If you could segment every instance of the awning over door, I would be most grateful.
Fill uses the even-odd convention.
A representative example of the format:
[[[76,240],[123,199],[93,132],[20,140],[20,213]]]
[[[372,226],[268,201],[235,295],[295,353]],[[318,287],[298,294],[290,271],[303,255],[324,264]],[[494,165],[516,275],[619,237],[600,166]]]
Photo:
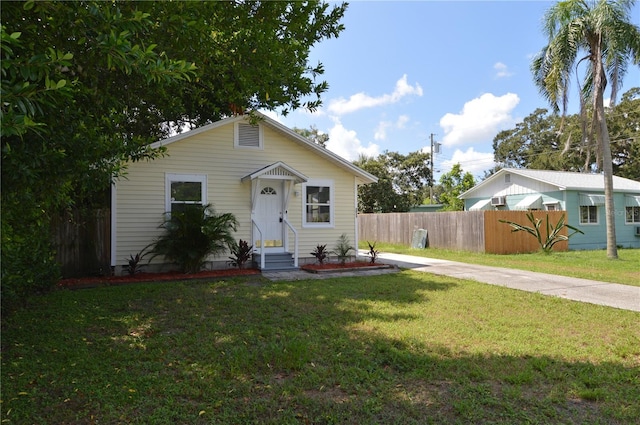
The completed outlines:
[[[470,211],[488,210],[492,209],[490,202],[491,202],[491,199],[485,199],[477,202],[470,207],[469,210]]]
[[[514,206],[514,210],[530,210],[534,209],[538,210],[542,209],[543,204],[542,203],[542,199],[541,195],[528,195]]]
[[[287,209],[293,186],[300,183],[305,183],[309,180],[305,175],[284,163],[280,161],[266,166],[251,173],[241,178],[241,182],[251,181],[251,209],[253,214],[255,209],[258,183],[259,180],[276,180],[283,181],[286,186],[284,200],[283,210]]]
[[[259,178],[266,179],[273,179],[294,181],[294,183],[304,183],[308,181],[308,178],[303,174],[284,163],[279,161],[270,165],[266,166],[251,173],[241,178],[241,181],[254,180]]]

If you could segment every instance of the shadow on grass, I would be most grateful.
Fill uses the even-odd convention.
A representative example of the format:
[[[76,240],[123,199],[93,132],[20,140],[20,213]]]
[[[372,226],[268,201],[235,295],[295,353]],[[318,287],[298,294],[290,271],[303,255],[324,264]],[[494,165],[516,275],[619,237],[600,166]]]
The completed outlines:
[[[636,402],[640,395],[637,361],[634,368],[612,360],[596,363],[543,355],[508,355],[498,352],[475,353],[446,343],[448,337],[430,335],[430,322],[455,319],[460,313],[451,302],[475,295],[467,291],[463,281],[405,273],[384,276],[272,283],[241,279],[210,283],[174,283],[60,292],[43,297],[32,309],[14,315],[2,338],[2,418],[12,423],[260,423],[349,423],[634,423],[640,413]]]

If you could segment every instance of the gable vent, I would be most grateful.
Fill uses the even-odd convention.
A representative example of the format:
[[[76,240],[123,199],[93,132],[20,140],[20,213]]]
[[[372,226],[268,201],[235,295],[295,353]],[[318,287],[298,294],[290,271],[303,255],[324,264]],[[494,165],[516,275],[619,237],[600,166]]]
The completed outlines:
[[[238,125],[237,142],[238,146],[245,147],[260,148],[260,135],[259,126],[257,125],[246,124],[240,123]]]

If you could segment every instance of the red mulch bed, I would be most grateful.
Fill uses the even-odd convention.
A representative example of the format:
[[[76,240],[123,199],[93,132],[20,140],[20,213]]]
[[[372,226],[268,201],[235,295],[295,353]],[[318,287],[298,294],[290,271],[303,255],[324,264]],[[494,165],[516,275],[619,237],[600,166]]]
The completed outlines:
[[[260,271],[256,269],[223,269],[219,270],[202,271],[198,273],[188,274],[173,271],[161,273],[138,273],[134,275],[110,276],[63,279],[56,285],[61,288],[82,288],[113,285],[121,285],[144,282],[155,282],[213,278],[252,275],[259,275]]]
[[[342,271],[346,271],[356,269],[372,269],[387,268],[392,266],[379,263],[374,263],[362,261],[357,261],[355,262],[348,262],[344,264],[338,263],[310,264],[304,265],[300,268],[303,270],[315,273],[321,272]]]

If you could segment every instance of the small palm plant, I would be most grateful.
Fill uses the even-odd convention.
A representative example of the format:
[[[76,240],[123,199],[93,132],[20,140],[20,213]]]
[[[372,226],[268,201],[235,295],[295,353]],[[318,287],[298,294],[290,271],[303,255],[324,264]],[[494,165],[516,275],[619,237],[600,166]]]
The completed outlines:
[[[347,235],[343,233],[338,240],[333,252],[337,257],[339,259],[340,263],[344,265],[346,261],[350,256],[350,252],[355,249],[350,243],[350,241]]]
[[[563,214],[555,225],[551,225],[549,221],[549,215],[546,216],[546,238],[541,231],[542,220],[535,218],[533,213],[529,211],[526,215],[533,226],[526,226],[507,220],[499,220],[500,222],[508,224],[512,227],[512,232],[524,231],[534,236],[537,240],[543,253],[550,253],[552,250],[554,245],[562,241],[567,241],[572,236],[578,233],[583,234],[585,233],[575,227],[565,223],[565,215]],[[564,227],[566,227],[574,232],[567,235],[560,234],[560,233]]]
[[[235,242],[231,232],[237,229],[238,223],[234,215],[230,213],[217,214],[209,203],[203,206],[190,206],[181,211],[166,214],[164,221],[159,227],[165,230],[164,234],[156,240],[151,251],[153,256],[162,255],[168,260],[179,265],[182,271],[188,273],[195,273],[201,270],[207,258],[212,255],[217,256],[234,246]]]

